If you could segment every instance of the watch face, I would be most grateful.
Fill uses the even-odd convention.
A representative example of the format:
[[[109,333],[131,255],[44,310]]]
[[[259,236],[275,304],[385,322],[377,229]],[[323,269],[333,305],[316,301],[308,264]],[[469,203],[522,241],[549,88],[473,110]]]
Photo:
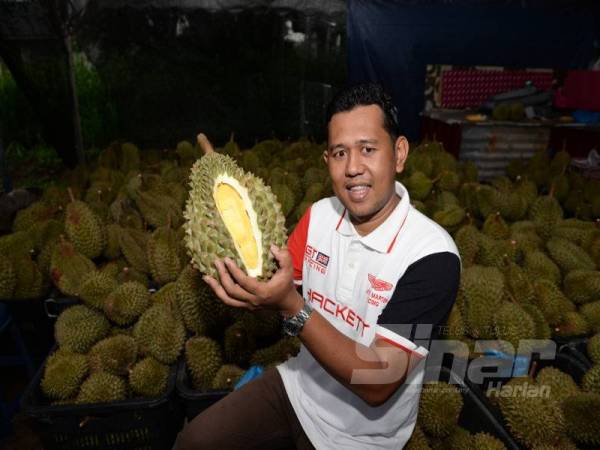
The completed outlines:
[[[294,320],[287,320],[283,322],[283,329],[285,333],[291,336],[297,336],[299,329],[298,323]]]

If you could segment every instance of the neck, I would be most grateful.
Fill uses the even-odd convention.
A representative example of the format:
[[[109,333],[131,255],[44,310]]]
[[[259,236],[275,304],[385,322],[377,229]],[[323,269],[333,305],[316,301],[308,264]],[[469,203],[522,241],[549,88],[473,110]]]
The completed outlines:
[[[400,198],[395,192],[388,202],[378,211],[372,215],[365,218],[356,218],[350,215],[350,220],[357,232],[361,236],[365,236],[374,230],[386,220],[393,211],[400,201]]]

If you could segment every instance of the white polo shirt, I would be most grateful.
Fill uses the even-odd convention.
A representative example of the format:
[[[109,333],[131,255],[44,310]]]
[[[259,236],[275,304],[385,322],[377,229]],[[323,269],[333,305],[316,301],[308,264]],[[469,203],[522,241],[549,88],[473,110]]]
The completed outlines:
[[[454,242],[443,228],[411,206],[408,193],[400,183],[396,182],[396,192],[402,199],[385,222],[372,232],[362,237],[357,233],[340,201],[334,196],[314,203],[301,220],[290,237],[288,245],[293,257],[295,283],[302,285],[303,297],[321,315],[346,336],[366,346],[371,344],[376,335],[407,351],[420,360],[405,382],[390,399],[380,406],[372,407],[336,380],[317,361],[303,345],[299,354],[278,367],[290,401],[307,436],[317,449],[401,449],[411,436],[416,419],[427,350],[390,330],[390,326],[378,325],[378,318],[390,300],[397,283],[411,264],[431,254],[448,252],[459,255]]]

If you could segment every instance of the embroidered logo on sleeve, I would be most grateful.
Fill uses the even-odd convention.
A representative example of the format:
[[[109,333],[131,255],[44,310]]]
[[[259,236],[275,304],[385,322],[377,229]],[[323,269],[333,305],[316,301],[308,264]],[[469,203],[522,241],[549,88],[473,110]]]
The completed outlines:
[[[368,275],[368,279],[371,286],[373,290],[378,291],[387,291],[392,289],[393,287],[394,286],[390,283],[383,280],[378,279],[373,275],[369,273]]]
[[[310,269],[316,270],[318,272],[324,275],[326,274],[329,261],[330,257],[317,249],[309,245],[306,245],[304,259],[307,263]]]

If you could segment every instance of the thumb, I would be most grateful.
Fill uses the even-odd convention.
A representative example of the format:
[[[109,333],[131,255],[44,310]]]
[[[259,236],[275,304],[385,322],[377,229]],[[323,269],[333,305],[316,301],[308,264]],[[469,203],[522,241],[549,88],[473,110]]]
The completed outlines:
[[[280,267],[282,267],[287,263],[291,262],[291,257],[289,252],[288,252],[286,247],[278,247],[274,244],[272,244],[270,248],[271,252],[275,258],[278,263]]]

